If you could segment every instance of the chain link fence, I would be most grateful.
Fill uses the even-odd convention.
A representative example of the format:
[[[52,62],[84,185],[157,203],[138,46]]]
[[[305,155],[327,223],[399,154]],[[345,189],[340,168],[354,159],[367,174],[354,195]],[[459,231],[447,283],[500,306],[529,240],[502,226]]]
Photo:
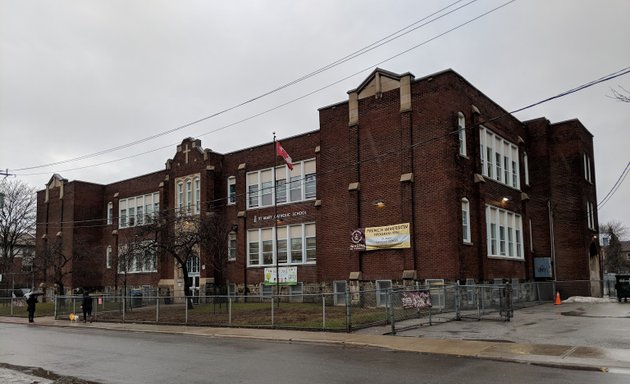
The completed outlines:
[[[211,326],[297,329],[350,332],[354,330],[376,326],[388,326],[393,334],[403,329],[457,320],[479,320],[510,321],[515,309],[543,302],[554,301],[556,292],[577,287],[592,289],[593,282],[536,282],[520,283],[515,280],[492,284],[461,285],[437,283],[363,291],[351,289],[334,293],[279,295],[214,295],[187,297],[161,296],[158,290],[127,290],[126,295],[92,294],[93,305],[92,314],[97,321]],[[40,297],[35,316],[54,316],[57,320],[83,319],[81,295],[70,296]],[[25,299],[12,293],[4,295],[0,291],[0,316],[27,316]],[[613,293],[604,281],[594,283],[609,294]]]

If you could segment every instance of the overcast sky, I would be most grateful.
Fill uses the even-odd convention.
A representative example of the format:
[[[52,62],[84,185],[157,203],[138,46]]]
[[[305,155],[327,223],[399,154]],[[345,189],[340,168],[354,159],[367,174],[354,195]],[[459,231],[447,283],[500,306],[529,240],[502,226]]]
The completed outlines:
[[[104,184],[163,169],[165,161],[174,156],[176,145],[187,137],[199,137],[203,146],[221,154],[271,141],[274,130],[280,139],[320,128],[317,109],[347,99],[347,91],[355,88],[376,66],[398,73],[410,72],[419,78],[451,67],[509,112],[615,72],[630,67],[630,37],[626,31],[630,16],[630,0],[585,0],[371,1],[367,0],[267,1],[89,1],[44,1],[0,0],[0,167],[41,190],[54,172],[66,178]],[[620,86],[630,91],[630,74],[515,114],[521,121],[543,116],[554,122],[578,118],[594,136],[598,202],[602,201],[615,185],[630,160],[630,105],[606,97]],[[314,76],[249,103],[239,105],[326,66],[454,3],[457,10],[408,34]],[[617,220],[630,227],[630,180],[626,180],[599,210],[599,224]],[[44,167],[40,166],[96,153],[172,130],[168,134],[95,157]],[[202,122],[182,127],[205,117]],[[497,11],[482,15],[507,3]]]

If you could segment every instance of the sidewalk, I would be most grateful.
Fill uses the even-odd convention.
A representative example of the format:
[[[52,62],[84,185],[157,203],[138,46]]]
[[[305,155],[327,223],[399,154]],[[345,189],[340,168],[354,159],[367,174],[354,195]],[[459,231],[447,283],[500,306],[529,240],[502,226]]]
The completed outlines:
[[[630,342],[628,326],[630,322],[630,304],[593,304],[575,303],[558,306],[547,304],[516,311],[514,321],[509,323],[490,321],[473,322],[464,321],[428,326],[403,332],[396,336],[387,336],[380,333],[388,327],[360,331],[355,333],[341,333],[264,329],[199,327],[125,323],[75,323],[65,320],[55,320],[51,317],[36,318],[35,326],[49,326],[75,328],[94,328],[121,331],[181,334],[222,338],[241,338],[287,342],[335,344],[363,347],[370,347],[409,352],[489,359],[499,361],[515,362],[572,369],[606,371],[630,374]],[[597,338],[597,333],[593,335],[590,326],[580,330],[580,322],[585,319],[590,323],[605,320],[608,324],[599,325],[615,332],[617,328],[609,323],[620,324],[618,329],[624,333],[615,335],[615,345],[610,343],[608,333],[600,334],[601,342],[594,342],[588,338]],[[27,320],[22,318],[0,317],[0,322],[27,324]],[[567,332],[582,336],[566,337]],[[545,328],[547,333],[535,335]],[[452,330],[459,329],[459,333]]]

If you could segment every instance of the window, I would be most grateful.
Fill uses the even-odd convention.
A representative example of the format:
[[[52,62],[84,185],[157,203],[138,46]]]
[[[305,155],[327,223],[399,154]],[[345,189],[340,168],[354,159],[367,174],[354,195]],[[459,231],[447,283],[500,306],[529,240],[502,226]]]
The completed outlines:
[[[520,189],[520,173],[518,147],[508,141],[503,139],[486,128],[482,126],[480,129],[480,144],[481,152],[480,152],[482,171],[483,175],[487,177],[514,188]]]
[[[347,282],[345,281],[334,281],[333,283],[334,297],[334,305],[345,306],[346,304],[346,300]]]
[[[176,198],[175,207],[176,205],[178,215],[184,215],[199,214],[201,210],[201,195],[200,191],[201,185],[199,175],[190,175],[176,180]]]
[[[143,195],[122,199],[119,202],[119,227],[123,228],[143,225],[152,223],[155,215],[159,212],[159,193],[155,192],[150,194]]]
[[[249,230],[248,233],[248,265],[253,266],[260,265],[260,248],[259,239],[260,235],[258,230]]]
[[[592,183],[592,179],[591,162],[590,158],[585,152],[583,156],[584,158],[584,174],[585,180],[589,182],[590,183]]]
[[[316,198],[316,164],[315,160],[304,161],[304,167],[305,199],[312,199]]]
[[[201,206],[200,200],[201,198],[200,189],[200,178],[195,176],[194,181],[194,194],[195,194],[194,199],[195,205],[194,212],[199,215]]]
[[[376,303],[377,307],[384,307],[388,305],[388,294],[392,287],[392,280],[376,280]]]
[[[290,301],[293,302],[303,302],[303,284],[302,282],[298,282],[297,284],[289,286],[290,292],[289,291],[290,297]]]
[[[106,267],[107,269],[111,269],[112,267],[112,248],[111,246],[107,246],[106,251]]]
[[[276,228],[262,228],[249,230],[247,234],[248,238],[248,266],[271,266],[276,265],[274,246],[275,244],[277,250],[278,264],[290,265],[313,264],[317,261],[316,252],[316,231],[314,223],[287,226],[280,226]],[[274,237],[274,230],[277,232]]]
[[[458,126],[459,148],[459,154],[462,156],[467,156],[466,143],[465,117],[460,111],[458,114]]]
[[[312,263],[316,262],[316,241],[315,224],[306,224],[305,227],[305,241],[306,263]]]
[[[462,222],[463,242],[468,244],[471,243],[470,215],[470,206],[469,202],[466,198],[462,198]]]
[[[124,228],[128,226],[127,219],[127,203],[126,198],[125,200],[121,200],[119,203],[119,227]]]
[[[274,187],[273,184],[273,174],[271,169],[260,171],[261,185],[261,206],[269,206],[273,205],[273,199],[272,201]]]
[[[587,225],[589,229],[594,230],[595,230],[594,209],[593,203],[587,200],[586,205]]]
[[[523,259],[524,255],[523,249],[522,228],[522,217],[519,215],[510,211],[487,205],[486,207],[487,235],[487,242],[488,256],[517,259]]]
[[[236,203],[236,179],[234,176],[230,176],[229,178],[228,176],[228,204],[232,205]]]
[[[157,255],[154,248],[149,246],[149,242],[145,242],[136,248],[130,251],[128,246],[125,245],[120,247],[118,251],[118,273],[140,273],[157,272]]]
[[[113,203],[111,202],[109,202],[107,206],[107,225],[111,225],[113,222]]]
[[[189,274],[199,274],[200,272],[200,260],[198,256],[194,255],[191,256],[191,257],[187,259],[186,264],[187,270]]]
[[[290,170],[285,166],[254,171],[247,174],[247,208],[268,207],[274,205],[274,194],[275,196],[275,203],[280,204],[292,202],[298,202],[316,198],[316,161],[313,159],[301,162],[295,162],[293,170]],[[274,186],[274,177],[275,179],[275,189]]]
[[[228,261],[232,261],[236,260],[237,248],[237,242],[236,233],[232,232],[230,232],[228,236]]]
[[[524,153],[523,157],[524,173],[525,180],[525,184],[528,185],[530,184],[529,175],[528,162],[528,158],[527,153]]]

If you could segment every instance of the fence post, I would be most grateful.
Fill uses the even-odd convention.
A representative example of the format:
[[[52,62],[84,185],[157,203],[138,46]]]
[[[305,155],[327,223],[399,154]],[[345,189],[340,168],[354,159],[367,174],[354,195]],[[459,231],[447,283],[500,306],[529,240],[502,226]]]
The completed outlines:
[[[228,322],[231,327],[232,324],[232,297],[230,296],[228,296]]]
[[[274,308],[275,298],[273,294],[272,293],[271,302],[271,325],[273,328],[275,324],[275,320],[274,316],[275,314],[274,312]],[[278,307],[280,303],[279,302],[279,296],[278,299]]]
[[[185,302],[185,325],[187,325],[188,321],[188,314],[189,298],[185,295],[184,294]],[[192,301],[192,298],[191,299]]]
[[[126,292],[123,291],[122,296],[121,294],[122,302],[122,318],[123,324],[125,321],[126,303]]]
[[[321,299],[322,297],[322,330],[325,330],[326,328],[326,309],[325,296],[322,292]]]
[[[389,312],[391,327],[392,332],[391,330],[392,335],[396,335],[395,320],[395,318],[393,306],[393,299],[392,301],[393,294],[393,290],[389,288],[388,297],[388,302]]]
[[[57,303],[58,299],[57,295],[55,295],[53,296],[54,302],[54,319],[57,320]]]
[[[156,324],[160,323],[159,322],[159,315],[160,301],[159,292],[156,299]]]
[[[461,295],[459,281],[455,286],[455,291],[456,289],[455,296],[455,320],[457,321],[461,320],[461,311],[460,307],[461,303]]]
[[[346,285],[345,295],[346,309],[346,324],[347,332],[350,333],[352,329],[351,320],[351,307],[349,289]]]

